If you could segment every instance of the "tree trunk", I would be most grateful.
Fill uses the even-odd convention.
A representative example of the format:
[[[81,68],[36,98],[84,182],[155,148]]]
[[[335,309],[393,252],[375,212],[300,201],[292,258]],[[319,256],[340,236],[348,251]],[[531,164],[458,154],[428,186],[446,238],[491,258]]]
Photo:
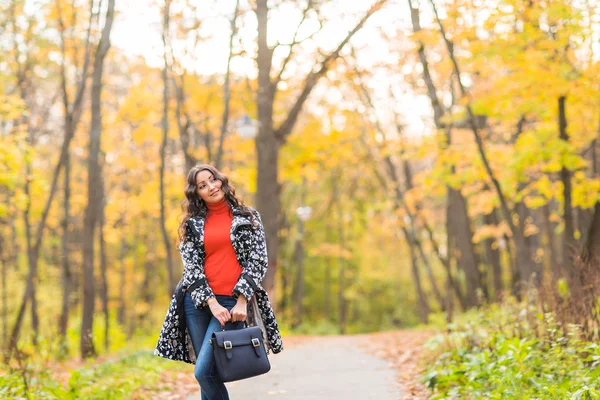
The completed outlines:
[[[59,330],[61,353],[68,356],[69,352],[66,335],[68,327],[70,299],[73,289],[73,276],[70,263],[69,240],[70,210],[70,173],[71,163],[69,151],[69,142],[74,136],[81,114],[83,102],[83,97],[87,84],[90,59],[90,41],[94,8],[94,1],[90,0],[89,7],[89,16],[83,64],[79,80],[76,85],[76,93],[73,102],[71,103],[67,86],[67,76],[65,62],[67,57],[66,43],[68,39],[65,36],[67,29],[64,23],[60,1],[57,1],[60,31],[61,54],[63,58],[60,71],[62,96],[64,113],[64,126],[66,147],[63,147],[64,155],[60,160],[64,160],[65,173],[64,182],[64,210],[63,229],[62,252],[63,294],[61,314],[59,320]],[[60,161],[56,171],[60,172]]]
[[[59,332],[61,353],[68,357],[69,352],[67,338],[67,333],[69,314],[69,299],[72,288],[72,276],[70,263],[69,240],[70,208],[70,173],[71,165],[70,156],[67,156],[65,163],[64,186],[64,197],[63,201],[64,207],[64,217],[62,223],[63,236],[62,239],[62,273],[63,293],[61,313],[59,320]]]
[[[567,271],[571,272],[572,256],[576,250],[576,244],[574,236],[574,221],[571,196],[572,192],[571,178],[569,170],[563,165],[560,174],[563,185],[563,216],[565,224],[563,247],[563,266]],[[559,136],[562,141],[568,143],[569,139],[567,131],[567,124],[565,104],[567,100],[565,96],[558,97],[558,110]]]
[[[560,278],[561,274],[561,266],[556,249],[555,240],[554,230],[551,221],[550,222],[551,212],[550,207],[551,203],[547,203],[542,208],[544,225],[543,223],[546,239],[546,249],[545,253],[547,252],[548,256],[545,258],[549,260],[549,266],[552,272],[553,280],[555,281]]]
[[[144,278],[142,283],[141,296],[142,303],[147,305],[142,312],[137,312],[137,321],[135,329],[142,327],[147,323],[150,311],[152,308],[152,301],[155,297],[152,289],[156,283],[156,272],[154,269],[154,265],[147,255],[144,255],[142,265],[144,265],[143,273]],[[145,236],[144,241],[148,244],[148,248],[152,248],[154,240],[146,235]]]
[[[37,306],[36,291],[39,283],[38,276],[38,266],[37,261],[34,265],[30,260],[31,281],[30,279],[31,285],[29,294],[31,310],[32,338],[32,343],[34,347],[38,347],[39,327],[39,318],[37,310]],[[29,214],[31,203],[31,195],[29,182],[27,182],[25,191],[28,199],[26,224],[30,227]],[[35,251],[31,246],[31,242],[29,233],[31,229],[27,229],[28,235],[28,246],[29,260],[38,259],[32,255]],[[26,173],[28,177],[32,175],[31,162],[28,160],[26,167]]]
[[[292,287],[290,290],[290,282],[293,272],[291,266],[294,261],[293,249],[294,243],[290,234],[281,237],[282,240],[281,245],[282,249],[285,249],[285,255],[283,258],[279,275],[280,277],[280,287],[281,293],[277,306],[278,312],[286,315],[289,308],[288,304],[293,303],[293,295],[290,291],[294,292]],[[291,233],[291,228],[288,222],[287,214],[282,215],[281,229]],[[289,256],[287,252],[291,253]]]
[[[119,276],[120,281],[119,284],[119,307],[117,317],[118,323],[123,327],[125,326],[126,306],[127,302],[125,297],[126,273],[126,264],[127,246],[125,234],[123,231],[123,237],[121,241],[120,255],[119,260],[120,267]]]
[[[425,83],[427,87],[428,95],[431,101],[433,112],[434,110],[434,121],[436,128],[440,129],[445,126],[442,122],[442,118],[445,113],[444,108],[438,97],[436,88],[429,70],[429,65],[425,51],[425,47],[423,42],[419,40],[419,47],[418,51],[419,59],[423,68],[423,75]],[[412,0],[408,0],[409,6],[411,13],[411,20],[414,34],[419,33],[422,29],[420,23],[420,14],[419,9],[413,6]]]
[[[274,140],[263,138],[260,132],[259,137],[256,142],[256,149],[258,158],[257,175],[256,207],[260,212],[268,245],[268,270],[263,285],[270,293],[274,288],[274,279],[277,268],[277,257],[279,250],[279,242],[278,238],[280,209],[280,185],[278,179],[278,170],[279,146]]]
[[[270,292],[274,286],[274,278],[277,267],[277,255],[279,248],[278,231],[280,207],[279,197],[280,189],[278,178],[278,168],[279,146],[274,136],[273,127],[273,106],[275,90],[271,83],[270,75],[272,64],[272,50],[268,47],[267,40],[268,13],[267,0],[257,0],[257,6],[256,10],[258,25],[258,53],[257,57],[258,71],[258,81],[257,104],[259,124],[259,132],[255,143],[257,155],[257,187],[255,203],[261,215],[268,245],[268,269],[263,285]]]
[[[459,192],[451,188],[448,188],[448,200],[450,211],[448,215],[452,226],[452,247],[449,251],[455,249],[454,255],[456,260],[457,266],[463,270],[465,275],[466,291],[466,303],[467,307],[477,306],[480,302],[478,296],[478,290],[482,290],[482,277],[479,268],[479,261],[474,248],[472,240],[473,235],[467,213],[465,200]]]
[[[163,16],[163,31],[162,35],[164,68],[162,72],[163,82],[163,110],[162,127],[163,133],[160,151],[159,186],[160,224],[163,242],[166,252],[166,265],[169,285],[167,289],[170,295],[174,292],[176,285],[173,269],[172,251],[169,239],[169,235],[166,228],[165,191],[166,150],[168,145],[169,117],[168,113],[169,107],[169,89],[168,85],[169,81],[168,73],[169,67],[167,58],[168,50],[167,52],[168,41],[167,37],[169,28],[170,0],[166,0]]]
[[[296,214],[297,222],[297,236],[295,242],[295,249],[294,253],[296,262],[296,281],[294,301],[296,306],[296,326],[301,326],[303,318],[304,276],[304,260],[305,256],[304,241],[304,221]],[[306,202],[306,178],[303,178],[301,190],[301,206],[305,206]]]
[[[173,79],[173,85],[175,90],[176,104],[176,117],[180,138],[181,147],[184,154],[185,164],[185,174],[197,163],[197,159],[190,153],[190,130],[192,130],[192,125],[190,119],[185,110],[185,96],[184,85],[185,81],[184,76],[180,77],[181,82],[178,86],[176,79]]]
[[[294,325],[296,328],[302,324],[303,314],[303,310],[304,274],[304,247],[303,243],[304,227],[303,223],[298,218],[298,237],[295,242],[295,248],[294,252],[296,268],[296,274],[294,296],[294,302],[296,307],[295,316],[296,317]]]
[[[414,237],[408,229],[404,228],[404,232],[406,236],[410,253],[413,279],[415,284],[416,296],[418,307],[420,321],[424,324],[428,324],[428,316],[430,312],[430,308],[427,302],[426,296],[422,288],[421,280],[418,265],[415,249],[414,242]]]
[[[346,334],[347,303],[345,296],[346,283],[345,278],[346,263],[341,251],[338,260],[338,289],[339,325],[341,334]],[[338,171],[338,179],[333,179],[333,198],[336,206],[337,216],[337,224],[338,242],[341,250],[345,250],[345,244],[344,225],[341,192],[340,194],[339,180],[342,176],[341,171]]]
[[[415,245],[423,262],[427,276],[430,282],[431,288],[433,292],[435,298],[439,304],[440,310],[445,311],[446,306],[446,302],[445,298],[442,294],[435,279],[431,265],[428,258],[425,253],[421,244],[420,240],[416,240],[417,233],[413,226],[413,237],[415,237]]]
[[[518,285],[520,281],[521,277],[521,271],[518,266],[518,259],[516,253],[514,242],[511,242],[509,237],[505,234],[503,238],[505,243],[507,256],[511,270],[511,282],[512,292],[520,301],[521,297],[521,293]]]
[[[445,310],[445,300],[438,286],[432,271],[431,265],[428,258],[423,250],[420,240],[417,240],[417,232],[414,225],[414,221],[411,217],[411,231],[416,243],[418,244],[419,253],[423,261],[424,266],[432,287],[433,292],[437,300],[441,310]],[[402,163],[406,187],[406,191],[413,190],[412,173],[409,161],[404,159]],[[402,130],[398,122],[396,125],[399,137],[402,137]],[[391,163],[392,160],[388,157],[388,164],[391,168],[393,163]],[[420,207],[418,203],[416,206],[416,213],[418,214]],[[399,185],[398,181],[395,185]],[[426,223],[422,217],[420,218]],[[402,148],[402,153],[405,151]]]
[[[331,309],[332,309],[331,302],[331,272],[333,265],[332,258],[328,256],[326,260],[323,289],[324,291],[324,305],[323,310],[325,319],[330,321]],[[326,225],[326,243],[333,243],[332,236],[332,228],[328,222]]]
[[[105,217],[105,189],[103,176],[100,177],[101,189],[103,195],[99,207],[99,233],[100,255],[101,293],[102,311],[104,315],[105,329],[104,345],[107,352],[109,348],[109,327],[108,291],[107,264],[106,244],[104,239]]]
[[[269,47],[267,40],[269,7],[266,0],[257,0],[255,10],[257,17],[257,28],[258,32],[257,45],[258,86],[257,97],[257,105],[259,125],[259,131],[256,140],[257,164],[257,176],[256,207],[261,214],[268,246],[268,269],[263,285],[267,291],[274,291],[274,279],[277,269],[277,257],[279,249],[280,187],[278,179],[278,164],[280,147],[284,144],[294,127],[307,99],[319,80],[328,70],[339,57],[341,51],[349,41],[363,26],[370,17],[385,4],[387,0],[379,0],[371,7],[363,17],[332,52],[325,56],[319,64],[306,76],[302,85],[302,89],[280,126],[274,130],[273,121],[273,107],[278,83],[287,64],[285,61],[275,80],[271,80],[272,61],[274,49]],[[293,46],[291,46],[288,58],[292,56]]]
[[[95,57],[92,78],[91,105],[91,123],[88,158],[88,203],[85,210],[83,244],[83,300],[82,321],[80,335],[80,348],[82,359],[96,354],[92,337],[94,312],[95,292],[96,287],[94,273],[94,235],[100,203],[103,195],[100,187],[101,173],[101,165],[99,161],[99,155],[101,147],[102,120],[101,109],[102,76],[105,57],[110,47],[110,34],[114,16],[115,0],[109,0],[105,19],[105,23]]]
[[[591,265],[600,265],[600,201],[595,204],[593,218],[589,230],[587,234],[587,239],[583,250],[582,259],[587,263]]]
[[[8,343],[8,309],[7,302],[8,298],[7,293],[7,271],[8,265],[7,258],[6,254],[1,250],[5,248],[5,241],[4,237],[0,236],[0,267],[1,291],[2,289],[1,295],[2,307],[1,311],[2,325],[2,348],[5,349]],[[5,221],[3,220],[0,222],[5,223]]]
[[[21,304],[18,310],[16,320],[9,339],[8,348],[5,354],[5,363],[9,362],[12,355],[13,351],[17,350],[17,343],[20,331],[25,314],[25,311],[28,304],[28,300],[31,298],[33,290],[35,276],[37,275],[37,253],[28,249],[29,272],[27,278],[25,291],[22,297]],[[26,225],[26,231],[28,226]]]
[[[580,235],[580,240],[573,239],[576,244],[576,247],[580,247],[582,241],[585,237],[590,228],[590,224],[593,217],[594,208],[585,209],[578,207],[573,207],[574,221],[574,231],[579,231]]]
[[[502,273],[502,269],[500,257],[500,252],[498,247],[494,248],[494,238],[489,238],[484,241],[484,245],[487,265],[491,267],[492,271],[494,292],[494,300],[497,302],[502,300],[502,295],[504,288]],[[487,225],[497,226],[498,222],[495,209],[492,212],[484,216],[484,223]]]
[[[19,257],[21,253],[21,248],[17,233],[15,218],[11,218],[9,222],[10,229],[11,235],[10,234],[11,246],[11,263],[14,271],[18,271],[19,261]]]
[[[595,205],[593,215],[585,241],[585,244],[582,251],[582,257],[583,261],[589,264],[595,264],[596,266],[600,265],[600,200]],[[596,159],[597,153],[595,148],[596,144],[600,138],[600,122],[598,128],[598,137],[594,142],[594,150],[592,156],[593,161],[592,166],[592,172],[594,177],[597,178],[600,176],[600,167],[596,164],[600,161]]]

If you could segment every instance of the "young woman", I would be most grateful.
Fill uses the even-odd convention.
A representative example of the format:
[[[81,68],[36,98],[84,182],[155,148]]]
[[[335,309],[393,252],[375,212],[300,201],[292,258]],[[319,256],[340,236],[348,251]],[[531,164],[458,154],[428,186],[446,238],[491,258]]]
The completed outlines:
[[[186,198],[183,203],[184,214],[179,228],[180,238],[179,250],[184,264],[183,276],[173,296],[154,354],[170,359],[195,363],[195,376],[200,385],[202,400],[229,399],[226,387],[220,379],[215,368],[212,350],[209,341],[214,331],[243,328],[247,316],[247,303],[254,300],[259,321],[251,321],[261,326],[266,336],[265,345],[276,354],[284,348],[268,295],[261,285],[267,269],[267,251],[264,230],[259,213],[251,207],[245,206],[226,176],[210,165],[198,165],[189,170],[185,192]],[[190,347],[193,347],[193,354],[189,354]]]

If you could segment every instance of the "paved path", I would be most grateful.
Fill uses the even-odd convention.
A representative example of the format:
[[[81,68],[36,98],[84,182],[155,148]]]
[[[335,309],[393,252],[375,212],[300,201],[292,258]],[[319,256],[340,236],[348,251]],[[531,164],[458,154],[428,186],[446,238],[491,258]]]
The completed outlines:
[[[365,399],[388,400],[401,400],[401,393],[395,378],[396,372],[386,361],[366,353],[359,345],[361,338],[349,336],[332,336],[330,337],[319,337],[301,344],[297,344],[276,355],[270,354],[271,371],[264,375],[227,384],[231,400],[343,400],[361,400]],[[200,394],[187,398],[187,400],[200,400]]]

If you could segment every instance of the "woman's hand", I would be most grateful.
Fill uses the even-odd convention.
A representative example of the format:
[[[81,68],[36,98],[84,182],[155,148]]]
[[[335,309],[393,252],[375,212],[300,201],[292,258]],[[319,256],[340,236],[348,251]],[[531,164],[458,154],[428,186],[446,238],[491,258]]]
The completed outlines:
[[[214,317],[220,322],[221,326],[224,326],[226,322],[230,320],[231,316],[229,312],[225,307],[221,306],[215,298],[209,298],[208,303],[209,307]]]
[[[236,305],[232,308],[231,313],[231,322],[245,321],[247,316],[247,299],[241,294],[239,294]]]

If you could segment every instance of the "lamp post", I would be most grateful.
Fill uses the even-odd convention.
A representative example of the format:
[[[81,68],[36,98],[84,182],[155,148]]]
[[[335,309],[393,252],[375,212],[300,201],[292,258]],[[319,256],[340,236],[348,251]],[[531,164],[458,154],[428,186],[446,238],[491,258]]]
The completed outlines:
[[[237,133],[241,138],[246,139],[251,139],[255,137],[258,131],[258,121],[251,119],[247,112],[243,117],[237,120],[234,125]]]
[[[311,217],[312,212],[312,208],[309,206],[301,206],[296,209],[296,213],[300,221],[305,222]]]

